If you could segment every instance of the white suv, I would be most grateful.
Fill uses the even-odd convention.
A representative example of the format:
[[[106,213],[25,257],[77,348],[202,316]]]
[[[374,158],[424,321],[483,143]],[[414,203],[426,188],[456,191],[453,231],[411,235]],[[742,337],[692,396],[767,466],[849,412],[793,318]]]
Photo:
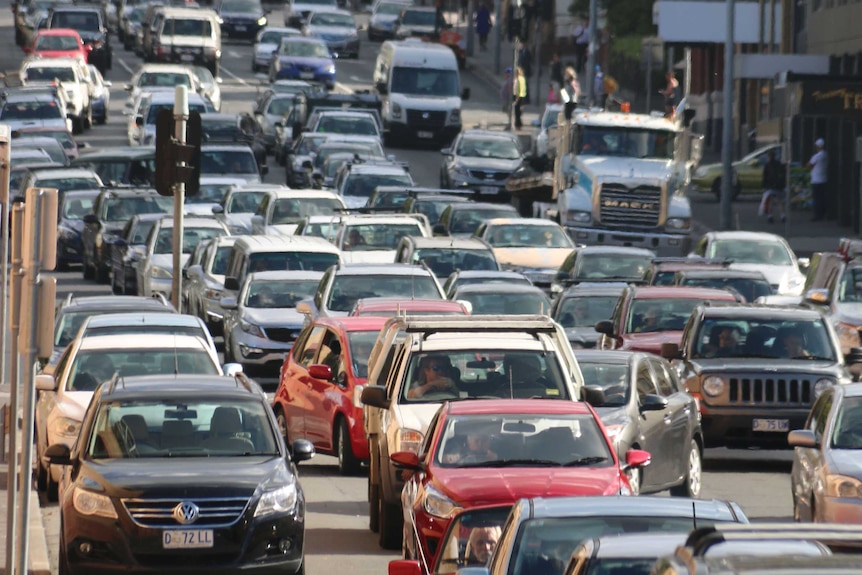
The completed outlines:
[[[21,83],[28,85],[51,84],[58,80],[67,102],[67,113],[72,121],[74,132],[80,133],[93,125],[91,97],[94,89],[86,63],[82,59],[72,58],[33,58],[22,63],[20,74]]]

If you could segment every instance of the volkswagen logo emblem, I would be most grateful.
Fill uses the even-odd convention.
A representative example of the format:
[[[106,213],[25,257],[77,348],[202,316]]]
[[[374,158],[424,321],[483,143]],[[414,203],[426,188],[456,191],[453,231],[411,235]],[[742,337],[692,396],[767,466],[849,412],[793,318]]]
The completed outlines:
[[[183,525],[187,525],[195,522],[199,517],[199,508],[195,503],[188,501],[184,501],[173,507],[172,515],[177,522]]]
[[[424,119],[428,119],[429,117],[429,113],[427,112],[423,112],[422,114],[422,118]]]

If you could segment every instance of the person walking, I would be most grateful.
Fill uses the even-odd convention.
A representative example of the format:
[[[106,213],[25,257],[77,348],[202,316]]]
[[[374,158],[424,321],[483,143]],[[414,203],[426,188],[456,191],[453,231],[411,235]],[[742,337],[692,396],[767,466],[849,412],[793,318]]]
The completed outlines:
[[[783,208],[783,198],[785,186],[785,167],[776,157],[775,150],[770,150],[767,154],[767,160],[764,165],[763,172],[762,185],[764,189],[760,206],[758,211],[761,216],[766,216],[769,223],[775,222],[775,215],[779,212],[781,221],[785,221],[785,216]]]
[[[589,25],[587,20],[579,19],[572,30],[572,35],[575,51],[575,69],[579,72],[583,72],[586,64],[586,59],[590,36]]]
[[[549,78],[554,92],[558,95],[564,83],[563,65],[558,51],[554,51],[552,55],[552,61],[551,59]]]
[[[564,103],[569,102],[577,104],[581,94],[581,89],[577,77],[577,73],[574,67],[570,66],[565,69],[564,76],[564,80],[563,84],[565,93],[567,94],[568,100],[564,99]]]
[[[666,73],[666,81],[667,81],[665,89],[659,91],[664,97],[665,117],[672,120],[674,119],[676,103],[676,95],[679,84],[672,70]]]
[[[522,106],[526,104],[527,96],[527,84],[524,71],[520,65],[515,68],[515,73],[513,81],[513,94],[514,116],[514,126],[517,131],[523,128],[522,120]]]
[[[476,12],[475,21],[475,30],[478,36],[480,49],[482,51],[487,51],[487,41],[492,25],[490,11],[486,3],[482,2]]]
[[[507,67],[504,73],[504,81],[502,85],[500,97],[501,97],[502,110],[506,115],[510,114],[514,91],[513,90],[512,67]]]
[[[600,65],[595,65],[595,74],[592,87],[593,105],[600,107],[601,109],[605,109],[607,95],[605,91],[604,76]]]
[[[816,151],[809,161],[807,166],[811,171],[810,177],[812,190],[813,210],[813,216],[811,221],[820,221],[825,219],[828,201],[827,178],[828,156],[825,150],[825,143],[822,138],[818,138],[815,142]]]

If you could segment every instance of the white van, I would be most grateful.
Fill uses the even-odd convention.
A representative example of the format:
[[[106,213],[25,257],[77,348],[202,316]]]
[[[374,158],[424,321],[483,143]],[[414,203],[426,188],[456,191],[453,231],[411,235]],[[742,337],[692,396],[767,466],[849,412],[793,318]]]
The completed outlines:
[[[382,101],[382,114],[386,146],[391,146],[416,140],[449,144],[462,129],[461,110],[462,99],[469,99],[469,87],[460,92],[460,78],[456,56],[449,47],[416,39],[408,39],[401,41],[387,41],[382,44],[373,73],[374,88]]]

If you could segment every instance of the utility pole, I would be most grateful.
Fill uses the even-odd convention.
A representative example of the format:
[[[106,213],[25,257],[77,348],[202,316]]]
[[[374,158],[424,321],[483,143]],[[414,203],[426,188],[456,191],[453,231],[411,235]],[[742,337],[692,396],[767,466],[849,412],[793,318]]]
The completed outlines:
[[[9,238],[10,190],[9,175],[10,165],[11,131],[8,125],[0,125],[0,203],[2,203],[0,229],[0,269],[0,283],[1,281],[0,292],[2,299],[0,303],[0,383],[7,383],[7,378],[7,326],[9,271],[8,267],[9,251]]]
[[[174,184],[173,253],[172,293],[171,298],[173,304],[176,309],[181,311],[182,277],[181,273],[182,263],[181,258],[183,251],[183,209],[185,197],[185,181],[179,178]],[[174,116],[175,130],[174,138],[179,146],[184,146],[186,142],[186,124],[189,116],[188,99],[188,87],[179,84],[175,90]]]
[[[723,231],[732,229],[732,205],[733,183],[732,159],[733,117],[733,80],[735,0],[726,0],[726,35],[724,56],[723,117],[722,150],[722,178],[720,216],[720,227]]]
[[[474,54],[474,39],[475,33],[473,23],[472,21],[475,8],[474,0],[469,0],[468,5],[468,12],[466,16],[466,55],[472,57]]]
[[[594,105],[592,101],[594,92],[593,84],[595,77],[595,69],[598,45],[597,40],[598,31],[597,24],[597,0],[590,0],[589,9],[589,39],[587,63],[585,72],[586,78],[586,85],[587,101]]]
[[[502,0],[495,0],[494,27],[493,25],[494,37],[494,74],[498,76],[501,72],[501,47],[502,33],[501,29],[502,25]]]

